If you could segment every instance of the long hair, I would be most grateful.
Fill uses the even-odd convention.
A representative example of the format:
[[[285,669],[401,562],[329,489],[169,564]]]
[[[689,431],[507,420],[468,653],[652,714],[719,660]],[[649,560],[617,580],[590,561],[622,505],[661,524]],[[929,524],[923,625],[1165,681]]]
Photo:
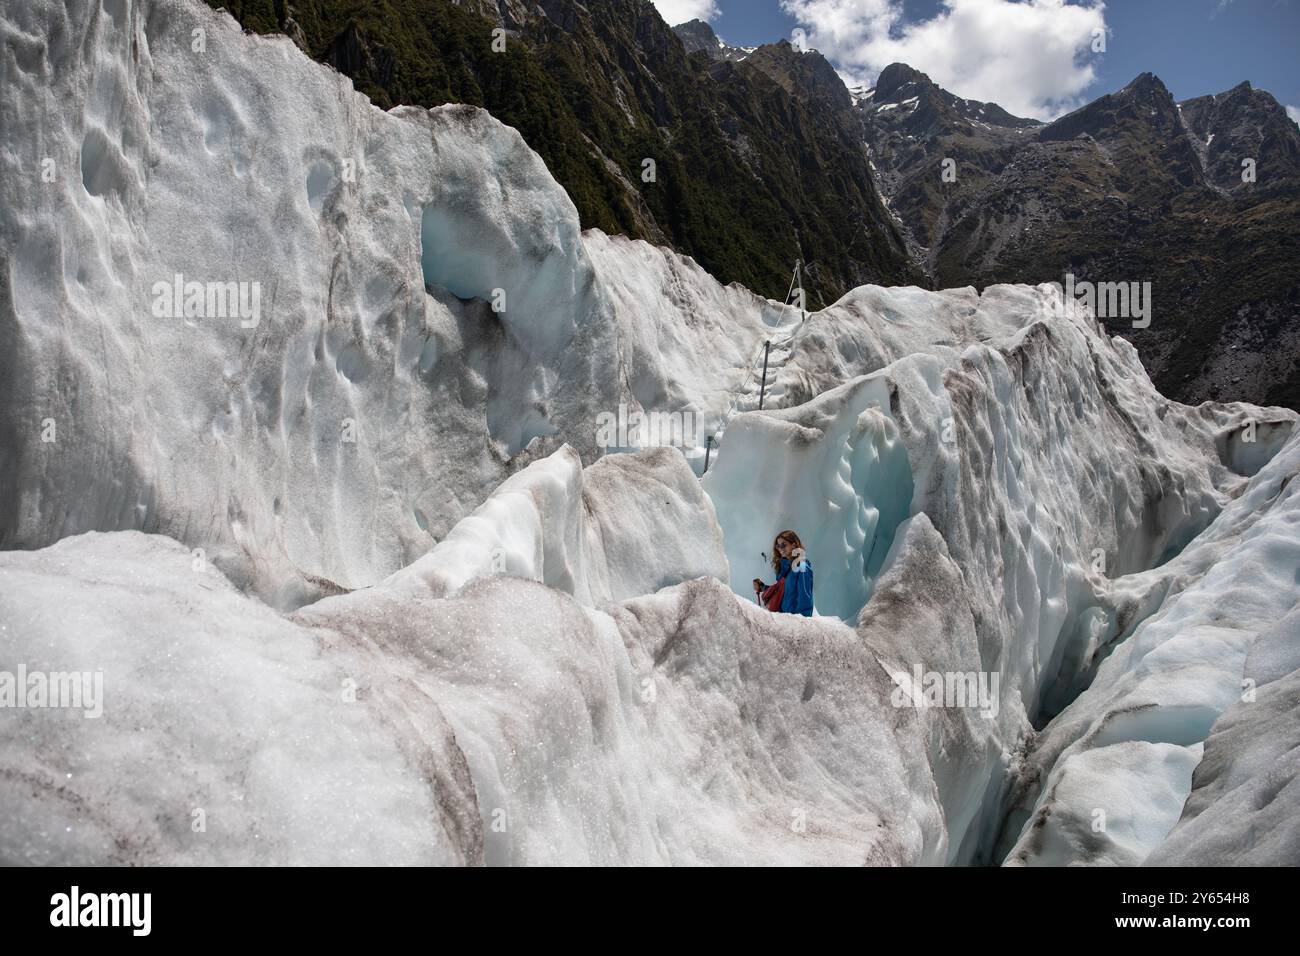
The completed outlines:
[[[792,530],[786,530],[779,533],[774,539],[772,550],[772,565],[775,572],[779,574],[781,569],[781,564],[782,558],[779,552],[778,543],[783,539],[792,545],[792,554],[794,549],[803,547],[798,535]]]

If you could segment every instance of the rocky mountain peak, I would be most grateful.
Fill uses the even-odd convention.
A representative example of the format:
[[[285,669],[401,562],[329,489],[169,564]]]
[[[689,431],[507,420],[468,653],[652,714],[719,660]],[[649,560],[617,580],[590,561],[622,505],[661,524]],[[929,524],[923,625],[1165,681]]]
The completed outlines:
[[[1218,189],[1236,193],[1271,192],[1292,188],[1300,179],[1300,131],[1287,115],[1284,107],[1268,92],[1254,89],[1247,80],[1224,92],[1185,100],[1178,105],[1185,127],[1201,157],[1207,175]],[[1242,181],[1242,163],[1244,158],[1254,159],[1260,173],[1255,182]]]
[[[1098,141],[1134,135],[1153,135],[1163,140],[1176,136],[1181,125],[1178,115],[1178,107],[1171,93],[1159,78],[1148,72],[1141,74],[1117,92],[1105,95],[1047,125],[1039,134],[1038,139],[1043,142],[1075,138],[1084,133]],[[1136,134],[1137,128],[1146,129],[1150,133]]]
[[[1117,102],[1127,101],[1137,106],[1154,110],[1161,115],[1172,115],[1176,109],[1176,102],[1172,94],[1161,80],[1154,73],[1144,72],[1119,91],[1113,95]]]
[[[746,62],[767,74],[790,93],[837,110],[850,108],[853,102],[848,90],[838,73],[826,58],[815,50],[797,51],[788,40],[782,39],[776,43],[760,46],[747,57]]]
[[[875,88],[875,99],[879,102],[896,102],[902,99],[916,94],[914,87],[937,88],[927,75],[902,62],[889,64],[879,75]]]
[[[673,30],[682,41],[688,53],[699,51],[704,51],[715,56],[718,47],[723,45],[710,25],[706,22],[699,19],[694,19],[687,22],[674,26]]]
[[[879,112],[890,104],[914,104],[912,115],[934,131],[943,129],[949,132],[977,123],[987,126],[1023,129],[1039,125],[1039,121],[1014,116],[995,103],[966,99],[940,87],[926,74],[904,63],[892,63],[880,73],[870,102]]]
[[[671,28],[681,41],[688,54],[698,52],[705,52],[712,60],[736,62],[745,59],[752,53],[754,48],[737,47],[728,45],[719,37],[708,23],[697,18]]]

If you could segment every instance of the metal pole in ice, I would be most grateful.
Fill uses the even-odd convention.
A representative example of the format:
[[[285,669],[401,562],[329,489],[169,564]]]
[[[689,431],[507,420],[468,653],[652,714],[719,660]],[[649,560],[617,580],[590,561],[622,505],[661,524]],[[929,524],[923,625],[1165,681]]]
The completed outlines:
[[[766,377],[768,368],[768,358],[770,347],[770,340],[765,341],[764,361],[760,391],[760,400],[758,406],[759,411],[763,409]]]

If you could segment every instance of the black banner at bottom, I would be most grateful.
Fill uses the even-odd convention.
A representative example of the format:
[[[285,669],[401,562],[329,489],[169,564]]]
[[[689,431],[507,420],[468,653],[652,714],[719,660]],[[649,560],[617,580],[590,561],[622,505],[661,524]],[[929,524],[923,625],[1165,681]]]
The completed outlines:
[[[449,870],[199,869],[8,869],[0,871],[0,914],[7,941],[78,934],[78,941],[239,943],[249,941],[337,946],[388,939],[396,932],[418,933],[432,943],[484,931],[495,946],[507,945],[515,933],[522,946],[571,927],[621,923],[653,938],[683,931],[695,942],[714,936],[726,942],[782,931],[865,932],[878,942],[919,934],[912,942],[920,946],[931,933],[1024,934],[1038,943],[1106,938],[1182,939],[1193,933],[1229,944],[1259,930],[1276,933],[1295,924],[1286,869],[1122,870],[1112,869],[866,870],[854,874],[729,871],[720,886],[719,875],[702,871],[576,870],[547,874]]]

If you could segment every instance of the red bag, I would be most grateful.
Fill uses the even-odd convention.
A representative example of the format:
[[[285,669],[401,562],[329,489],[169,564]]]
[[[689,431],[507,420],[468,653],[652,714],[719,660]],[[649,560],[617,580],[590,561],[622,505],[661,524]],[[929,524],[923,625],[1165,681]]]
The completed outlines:
[[[785,586],[785,577],[783,576],[771,586],[765,589],[762,593],[762,602],[769,611],[780,612]]]

